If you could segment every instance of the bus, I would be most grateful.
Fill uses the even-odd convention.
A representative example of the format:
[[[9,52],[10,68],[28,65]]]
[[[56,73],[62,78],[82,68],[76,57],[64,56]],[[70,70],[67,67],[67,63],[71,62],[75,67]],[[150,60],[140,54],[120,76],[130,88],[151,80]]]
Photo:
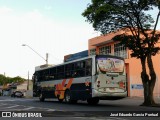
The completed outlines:
[[[79,100],[87,100],[88,104],[98,104],[99,100],[114,100],[123,98],[127,97],[127,83],[126,76],[124,58],[108,55],[92,55],[94,56],[90,56],[71,61],[65,62],[61,64],[49,67],[36,69],[34,74],[33,77],[33,90],[34,96],[38,96],[40,101],[44,101],[47,98],[57,98],[60,102],[64,101],[67,103],[75,103]]]

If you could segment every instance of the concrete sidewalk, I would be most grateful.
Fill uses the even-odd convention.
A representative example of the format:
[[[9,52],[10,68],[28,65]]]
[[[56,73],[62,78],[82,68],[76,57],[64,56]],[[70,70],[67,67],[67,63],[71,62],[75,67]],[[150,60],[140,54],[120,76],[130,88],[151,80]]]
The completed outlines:
[[[143,103],[144,99],[144,97],[129,97],[119,100],[118,101],[119,104],[130,106],[139,106]],[[160,107],[160,98],[156,97],[154,99],[157,104],[159,104]]]
[[[127,97],[127,99],[133,99],[143,101],[144,99],[144,97]],[[160,104],[160,97],[154,97],[155,102]]]
[[[142,97],[126,97],[128,98],[124,98],[119,100],[101,100],[99,104],[113,106],[113,105],[115,106],[126,107],[130,107],[128,106],[133,107],[137,107],[141,106],[144,101],[144,98]],[[155,98],[155,102],[159,105],[157,106],[154,107],[159,107],[160,109],[160,98]]]

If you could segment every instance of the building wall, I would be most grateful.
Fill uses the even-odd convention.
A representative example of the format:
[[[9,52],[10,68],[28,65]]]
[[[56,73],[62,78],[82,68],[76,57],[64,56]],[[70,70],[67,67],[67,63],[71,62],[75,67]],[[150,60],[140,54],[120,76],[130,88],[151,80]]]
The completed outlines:
[[[127,53],[127,58],[125,58],[126,69],[128,82],[128,95],[131,96],[143,96],[143,88],[141,78],[141,73],[142,69],[141,67],[141,63],[139,59],[133,58],[130,55],[131,53],[132,52],[127,49],[126,51]],[[96,54],[99,54],[99,48],[100,48],[107,45],[111,45],[111,51],[113,56],[114,54],[114,46],[115,42],[112,39],[114,36],[119,34],[124,33],[121,31],[116,32],[118,33],[112,33],[105,35],[104,35],[90,39],[89,38],[88,45],[89,53],[90,55],[90,50],[95,49],[96,49]],[[157,54],[157,55],[153,57],[153,63],[157,77],[156,86],[155,84],[154,92],[154,96],[160,96],[160,54]],[[160,46],[160,42],[156,45],[159,46]]]
[[[27,87],[28,81],[26,81],[20,85],[17,86],[17,90],[24,91],[28,90],[27,89]],[[30,79],[29,82],[29,90],[33,90],[33,83]]]

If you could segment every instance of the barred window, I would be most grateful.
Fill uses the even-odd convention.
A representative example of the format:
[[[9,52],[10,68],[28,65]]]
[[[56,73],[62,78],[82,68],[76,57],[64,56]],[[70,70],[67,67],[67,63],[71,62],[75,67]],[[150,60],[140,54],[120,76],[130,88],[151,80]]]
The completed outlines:
[[[96,53],[96,49],[91,49],[90,51],[90,55],[95,55]]]
[[[117,56],[125,58],[127,58],[127,52],[126,48],[123,44],[117,43],[115,44],[114,45],[114,55]]]
[[[109,46],[106,46],[99,48],[99,54],[102,55],[110,55],[111,53],[111,45],[107,45]]]

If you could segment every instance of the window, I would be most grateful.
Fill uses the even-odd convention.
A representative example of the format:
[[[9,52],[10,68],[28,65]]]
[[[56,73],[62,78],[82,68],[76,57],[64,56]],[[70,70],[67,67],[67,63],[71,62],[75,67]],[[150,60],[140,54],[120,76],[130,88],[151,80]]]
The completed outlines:
[[[86,60],[78,61],[76,62],[63,65],[51,68],[44,70],[39,71],[35,73],[37,77],[37,80],[40,81],[52,80],[65,79],[80,77],[83,77],[91,75],[92,71],[91,73],[92,63],[92,59],[88,59]]]
[[[123,45],[119,43],[115,44],[114,45],[114,55],[117,56],[125,58],[127,58],[127,54],[126,47]]]
[[[39,80],[39,72],[35,72],[34,75],[34,79],[33,77],[34,82],[38,82]]]
[[[77,77],[81,77],[85,76],[85,61],[79,61],[75,63],[74,76]]]
[[[96,55],[96,49],[91,49],[90,51],[90,55]]]
[[[64,79],[65,75],[64,74],[64,65],[60,66],[58,66],[57,69],[57,79]]]
[[[111,53],[111,45],[107,46],[106,46],[99,48],[99,54],[102,55],[110,55]]]
[[[57,68],[55,67],[50,69],[49,79],[56,79],[57,77]]]
[[[65,78],[72,78],[74,68],[74,64],[72,63],[70,64],[66,64],[65,67]]]
[[[65,78],[74,77],[74,78],[79,77],[83,77],[91,75],[91,70],[92,64],[91,63],[91,59],[87,59],[87,60],[78,61],[70,64],[65,65]]]
[[[46,80],[45,75],[45,70],[42,70],[38,72],[38,81],[45,81]]]
[[[89,60],[86,60],[86,76],[90,76],[92,73],[92,68],[91,70],[92,66],[92,62],[91,59],[87,59]]]
[[[44,71],[45,80],[49,80],[50,79],[49,75],[50,73],[49,69],[48,69]]]

